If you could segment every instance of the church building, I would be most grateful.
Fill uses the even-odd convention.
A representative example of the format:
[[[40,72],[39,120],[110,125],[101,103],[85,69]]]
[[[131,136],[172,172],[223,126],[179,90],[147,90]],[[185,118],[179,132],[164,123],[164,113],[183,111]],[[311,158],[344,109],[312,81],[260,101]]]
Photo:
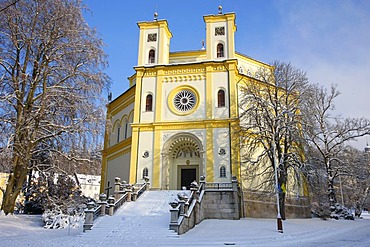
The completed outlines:
[[[206,29],[205,47],[199,50],[170,52],[170,45],[172,34],[166,20],[157,20],[156,14],[153,21],[139,22],[138,60],[135,68],[135,74],[129,77],[129,89],[107,104],[107,124],[103,154],[101,192],[109,185],[113,186],[115,176],[132,184],[145,182],[145,177],[149,178],[151,189],[164,190],[177,190],[189,186],[192,181],[199,181],[199,176],[205,176],[207,182],[230,182],[235,175],[240,181],[241,173],[241,157],[238,134],[235,130],[238,125],[238,111],[241,93],[237,83],[244,78],[256,80],[255,73],[262,68],[271,68],[268,64],[261,62],[235,51],[234,35],[237,30],[235,21],[236,17],[235,13],[222,13],[221,7],[218,14],[203,16]]]

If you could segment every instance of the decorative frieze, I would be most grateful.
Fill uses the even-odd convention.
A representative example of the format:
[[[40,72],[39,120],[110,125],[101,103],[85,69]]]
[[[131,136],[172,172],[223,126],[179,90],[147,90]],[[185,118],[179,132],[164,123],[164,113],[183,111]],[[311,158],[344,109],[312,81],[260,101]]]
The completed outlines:
[[[214,69],[212,70],[217,71],[224,71],[227,69],[223,66],[216,66],[212,68]]]
[[[164,74],[167,75],[167,74],[170,75],[183,74],[196,73],[205,72],[205,68],[201,67],[197,68],[193,68],[177,69],[171,69],[164,71]]]
[[[148,71],[148,73],[147,71],[145,75],[148,77],[152,76],[156,76],[157,74],[157,72],[155,71]]]
[[[166,83],[186,82],[189,81],[204,81],[206,78],[205,74],[196,74],[192,75],[184,75],[172,76],[168,76],[164,77],[163,82]]]

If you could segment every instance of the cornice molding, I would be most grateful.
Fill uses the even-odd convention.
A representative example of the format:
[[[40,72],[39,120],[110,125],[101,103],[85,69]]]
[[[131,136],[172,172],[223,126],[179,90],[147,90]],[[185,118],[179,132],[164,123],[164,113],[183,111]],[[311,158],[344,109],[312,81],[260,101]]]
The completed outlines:
[[[128,138],[118,143],[117,144],[103,150],[102,153],[105,155],[111,154],[116,152],[127,147],[130,147],[131,145],[132,137],[128,137]]]
[[[120,157],[131,152],[131,145],[130,147],[123,150],[117,153],[116,153],[113,155],[107,157],[107,161],[110,161],[118,158],[119,157]]]
[[[238,119],[226,119],[222,120],[205,120],[201,121],[181,122],[169,122],[147,123],[143,123],[139,124],[135,123],[131,124],[133,131],[139,131],[137,130],[143,131],[166,130],[173,130],[196,129],[200,129],[221,128],[225,128],[229,127],[229,124],[233,126],[237,125],[239,121]]]

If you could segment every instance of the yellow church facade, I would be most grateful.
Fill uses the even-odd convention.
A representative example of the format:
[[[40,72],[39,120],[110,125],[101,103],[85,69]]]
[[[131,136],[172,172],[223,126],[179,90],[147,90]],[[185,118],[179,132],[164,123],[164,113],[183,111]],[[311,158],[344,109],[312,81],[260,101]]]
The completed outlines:
[[[192,181],[199,181],[199,176],[205,176],[207,182],[230,182],[234,176],[241,180],[241,154],[237,129],[239,122],[239,106],[241,94],[238,83],[244,80],[258,80],[253,76],[262,68],[270,68],[270,65],[256,60],[235,51],[234,35],[236,31],[235,13],[220,14],[203,16],[206,28],[205,46],[201,50],[173,52],[169,51],[172,34],[166,20],[156,20],[148,22],[138,22],[140,32],[137,64],[134,68],[136,72],[129,78],[130,88],[107,105],[107,124],[103,154],[101,191],[113,184],[116,176],[132,184],[144,182],[147,176],[150,181],[150,189],[169,190],[176,190],[189,186]]]

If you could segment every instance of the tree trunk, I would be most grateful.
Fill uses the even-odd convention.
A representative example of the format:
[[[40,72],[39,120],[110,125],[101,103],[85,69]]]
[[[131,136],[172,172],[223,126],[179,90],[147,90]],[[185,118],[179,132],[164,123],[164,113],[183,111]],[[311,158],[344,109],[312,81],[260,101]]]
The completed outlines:
[[[333,179],[328,179],[328,195],[329,203],[331,210],[334,207],[336,202],[337,202],[334,190],[334,183]]]
[[[281,218],[282,220],[286,220],[285,205],[285,193],[279,193],[279,197],[280,211]]]
[[[28,171],[27,166],[24,162],[20,161],[19,157],[14,157],[13,162],[14,166],[14,171],[10,173],[8,181],[5,192],[3,198],[3,200],[1,208],[4,212],[6,215],[10,213],[14,213],[14,209],[16,201],[17,198],[20,193],[25,181],[26,181]]]

